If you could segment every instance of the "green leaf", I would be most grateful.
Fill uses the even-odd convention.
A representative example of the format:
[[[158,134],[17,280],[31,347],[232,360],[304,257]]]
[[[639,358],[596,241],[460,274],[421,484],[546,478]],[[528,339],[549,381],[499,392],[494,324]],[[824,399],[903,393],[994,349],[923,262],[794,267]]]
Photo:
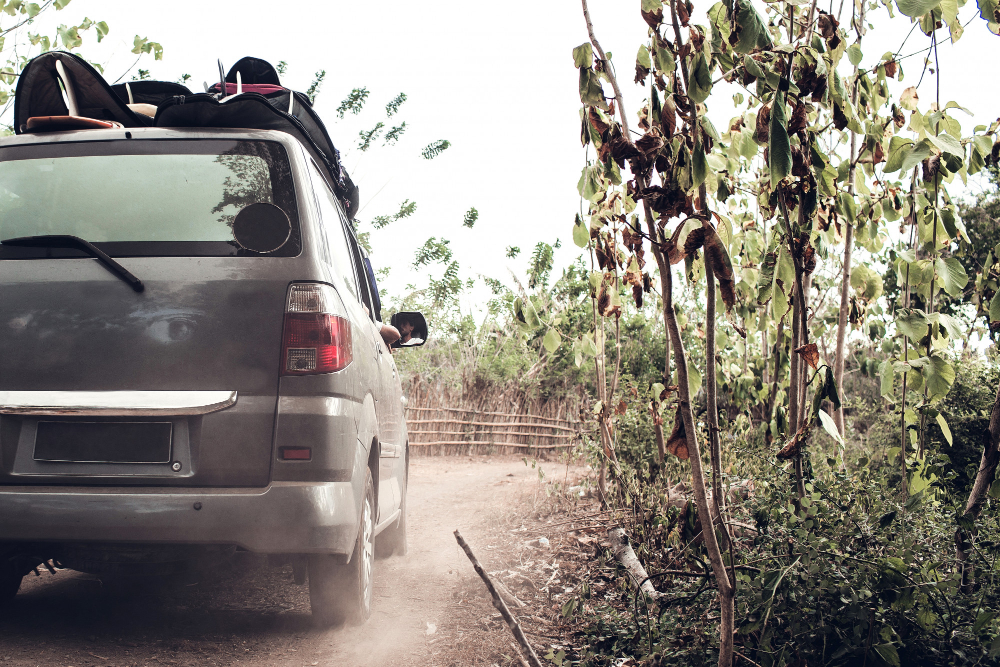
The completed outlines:
[[[941,430],[949,446],[953,444],[953,437],[944,415],[939,412],[935,419]]]
[[[772,45],[771,37],[762,18],[753,6],[749,0],[734,0],[732,10],[734,28],[739,37],[736,43],[732,45],[735,53],[748,53],[756,48],[767,49]]]
[[[843,439],[838,430],[835,422],[831,416],[822,409],[818,411],[820,422],[824,430],[836,441],[841,444],[843,444]]]
[[[851,272],[850,281],[851,285],[863,299],[870,303],[875,301],[881,296],[884,287],[881,275],[862,264],[858,264]]]
[[[892,361],[887,360],[887,361],[882,362],[880,369],[880,394],[883,396],[890,396],[893,392],[893,387],[894,373]]]
[[[688,95],[695,103],[702,103],[708,98],[713,84],[707,61],[703,53],[699,52],[694,58],[691,65],[690,74],[690,86],[688,91]]]
[[[702,386],[702,377],[700,372],[694,364],[688,364],[688,381],[690,396],[693,399]]]
[[[950,257],[945,259],[936,259],[935,266],[937,275],[941,278],[944,290],[951,296],[955,297],[961,294],[968,282],[968,277],[964,269],[958,259],[954,257]]]
[[[72,0],[55,0],[54,5],[58,11],[66,7]]]
[[[661,72],[667,74],[674,72],[676,68],[674,57],[670,50],[663,48],[656,48],[656,61],[657,69]]]
[[[767,304],[771,300],[774,283],[775,272],[778,261],[778,254],[774,250],[765,256],[762,262],[756,286],[757,292],[757,304],[762,306]]]
[[[973,625],[972,630],[973,634],[979,634],[991,620],[997,616],[997,612],[987,611],[981,611],[978,615]]]
[[[961,322],[955,318],[945,313],[935,313],[928,316],[928,321],[939,323],[939,328],[943,330],[946,336],[953,339],[959,339],[963,337],[964,333],[963,326]]]
[[[775,95],[770,116],[769,163],[771,187],[773,187],[791,172],[791,153],[785,112],[784,93],[778,91]]]
[[[749,53],[743,56],[743,63],[747,73],[754,77],[756,79],[766,79],[766,75],[760,65]]]
[[[900,667],[900,659],[896,647],[890,643],[885,643],[873,647],[873,649],[883,661],[891,667]]]
[[[893,510],[882,515],[879,519],[879,527],[882,531],[889,526],[893,522],[897,515],[897,511]]]
[[[550,353],[554,353],[559,348],[561,340],[559,334],[555,328],[550,328],[547,332],[543,340],[543,344],[546,350]]]
[[[903,157],[900,168],[901,173],[906,173],[919,164],[931,154],[931,144],[925,139],[910,147]]]
[[[989,307],[989,318],[990,322],[1000,321],[1000,290],[997,290],[990,302]]]
[[[700,144],[695,150],[692,157],[692,175],[693,181],[692,186],[696,187],[702,184],[707,177],[709,170],[709,166],[703,149]]]
[[[653,68],[652,67],[649,51],[645,45],[641,45],[639,48],[636,59],[638,65],[648,70]]]
[[[573,49],[572,53],[575,67],[580,68],[588,68],[592,66],[593,60],[593,53],[591,44],[586,42]]]
[[[952,155],[959,158],[965,158],[965,152],[958,140],[947,134],[942,134],[936,137],[928,135],[926,140],[943,153]]]
[[[1000,3],[996,0],[979,0],[978,4],[980,16],[988,23],[988,28],[992,33],[1000,35],[1000,21],[996,12],[1000,11]],[[1000,642],[1000,638],[998,638],[997,642]]]
[[[901,13],[911,18],[919,18],[934,9],[940,4],[940,0],[896,0],[896,5]]]
[[[889,155],[884,169],[885,173],[893,173],[900,170],[905,156],[913,145],[913,141],[895,136],[890,140]]]
[[[602,109],[607,109],[607,105],[604,97],[603,90],[598,75],[589,67],[580,67],[579,88],[580,98],[582,103],[586,105],[598,107]]]
[[[847,48],[846,53],[851,64],[855,66],[859,65],[862,59],[863,55],[859,45],[856,43]]]
[[[918,342],[927,336],[930,322],[922,311],[916,310],[911,310],[901,309],[897,311],[895,323],[897,330],[915,342]]]
[[[577,214],[572,233],[574,244],[581,248],[584,248],[588,246],[589,238],[589,232],[587,228],[583,223],[582,218]]]
[[[933,400],[944,397],[949,391],[955,379],[955,371],[951,364],[938,355],[931,355],[930,362],[923,370],[929,393],[929,399]]]
[[[662,8],[662,4],[660,0],[642,0],[641,5],[642,11],[649,12],[654,12]]]

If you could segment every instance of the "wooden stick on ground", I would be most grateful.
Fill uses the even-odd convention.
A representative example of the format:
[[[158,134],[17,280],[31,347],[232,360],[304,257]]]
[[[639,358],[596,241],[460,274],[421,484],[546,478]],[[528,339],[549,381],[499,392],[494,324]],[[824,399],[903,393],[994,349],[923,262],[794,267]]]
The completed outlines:
[[[465,552],[477,573],[484,582],[492,598],[493,605],[500,613],[508,625],[519,645],[530,667],[543,667],[537,655],[529,643],[516,619],[512,615],[497,590],[492,580],[478,561],[471,549],[461,536],[457,529],[454,534],[459,545]]]
[[[660,595],[650,580],[647,572],[635,553],[629,542],[624,530],[620,528],[608,529],[608,535],[611,541],[613,553],[617,559],[626,569],[633,580],[633,584],[640,587],[641,591],[650,598],[656,600]]]

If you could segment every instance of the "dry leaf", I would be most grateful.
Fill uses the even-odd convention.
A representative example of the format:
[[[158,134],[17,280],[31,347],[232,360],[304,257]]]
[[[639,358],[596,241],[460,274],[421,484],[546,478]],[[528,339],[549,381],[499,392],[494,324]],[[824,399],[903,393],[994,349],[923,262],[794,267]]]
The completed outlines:
[[[764,145],[768,144],[769,138],[769,132],[771,105],[765,105],[758,113],[754,138],[757,143]]]
[[[789,460],[799,456],[801,450],[808,438],[812,426],[811,422],[807,422],[799,430],[776,455],[779,460]]]
[[[818,348],[816,343],[810,343],[795,349],[795,352],[800,355],[805,362],[815,371],[818,367],[819,357]]]
[[[681,408],[679,404],[675,414],[673,428],[666,444],[666,449],[677,458],[681,460],[688,460],[689,454],[686,437],[686,433],[681,413]]]

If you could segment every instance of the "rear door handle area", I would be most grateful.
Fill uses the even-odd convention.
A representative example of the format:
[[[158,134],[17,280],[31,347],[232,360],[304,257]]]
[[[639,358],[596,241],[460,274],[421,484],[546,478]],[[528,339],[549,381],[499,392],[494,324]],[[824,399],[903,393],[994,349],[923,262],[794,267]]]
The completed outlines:
[[[401,447],[385,443],[380,443],[380,458],[398,458],[401,453]]]

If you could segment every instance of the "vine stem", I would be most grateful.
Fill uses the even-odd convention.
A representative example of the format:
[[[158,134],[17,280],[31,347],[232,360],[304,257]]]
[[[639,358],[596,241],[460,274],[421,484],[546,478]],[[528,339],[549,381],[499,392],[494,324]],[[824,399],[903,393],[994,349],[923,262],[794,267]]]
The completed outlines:
[[[841,300],[838,321],[834,369],[834,379],[841,397],[841,405],[834,413],[835,423],[842,439],[846,438],[844,407],[844,394],[843,383],[845,368],[845,353],[850,301],[850,281],[853,245],[853,221],[845,221],[847,228],[845,234],[845,243],[841,289]],[[853,198],[856,189],[855,184],[857,165],[857,134],[852,129],[850,141],[850,157],[847,188],[849,196]],[[859,66],[854,65],[852,104],[857,105],[858,91]],[[857,26],[863,26],[866,6],[862,3],[859,19],[856,23],[858,42],[862,41],[863,31]]]

